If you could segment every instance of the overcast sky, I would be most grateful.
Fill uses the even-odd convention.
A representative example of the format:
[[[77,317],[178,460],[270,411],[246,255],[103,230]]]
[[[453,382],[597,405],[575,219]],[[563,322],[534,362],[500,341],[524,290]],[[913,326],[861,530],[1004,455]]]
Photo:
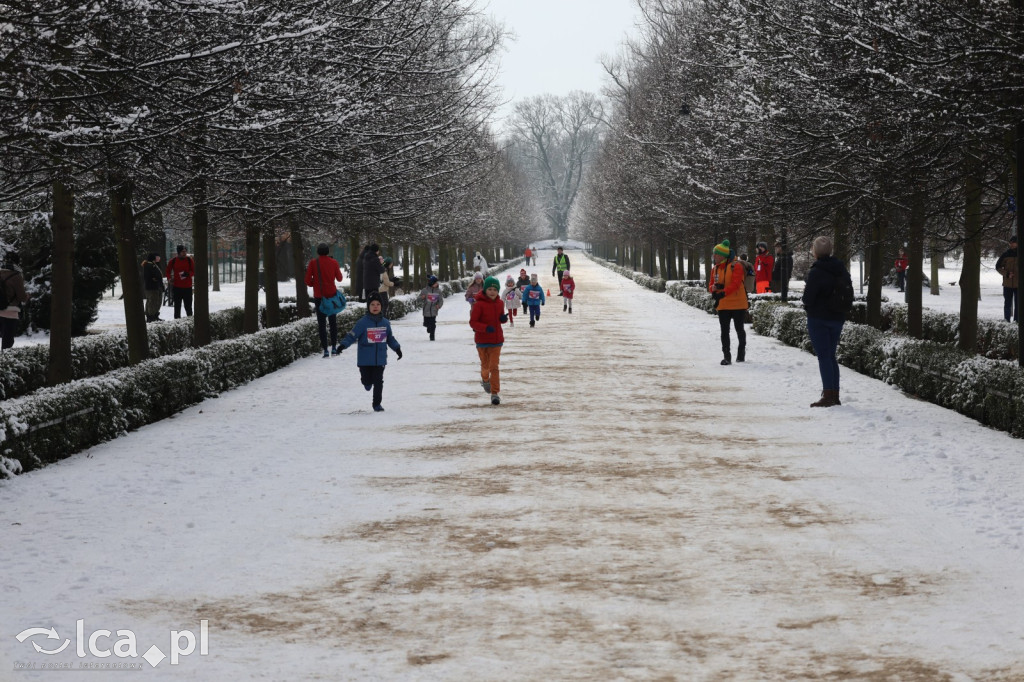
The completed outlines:
[[[480,5],[515,35],[515,39],[508,42],[506,51],[501,55],[501,73],[499,80],[504,90],[505,99],[512,100],[498,112],[502,119],[509,114],[515,100],[546,93],[563,95],[574,89],[600,92],[604,75],[600,60],[603,55],[614,56],[627,35],[633,32],[639,13],[633,0],[480,0]]]

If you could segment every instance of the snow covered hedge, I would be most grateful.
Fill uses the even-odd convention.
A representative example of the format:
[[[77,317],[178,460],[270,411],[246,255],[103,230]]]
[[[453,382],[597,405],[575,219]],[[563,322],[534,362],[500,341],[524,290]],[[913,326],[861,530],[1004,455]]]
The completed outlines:
[[[159,343],[163,355],[136,365],[113,368],[100,376],[84,378],[58,387],[42,388],[28,395],[0,402],[0,480],[43,466],[147,424],[156,422],[199,402],[281,368],[298,359],[320,351],[315,317],[305,318],[248,335],[240,335],[242,310],[237,308],[216,313],[220,324],[238,328],[234,337],[197,349],[191,348],[191,318],[151,327],[150,344]],[[422,310],[417,292],[390,299],[389,319],[396,319]],[[352,304],[338,316],[338,334],[346,334],[366,310],[361,304]],[[445,298],[466,288],[471,280],[467,278],[440,285]],[[295,305],[282,307],[282,318],[297,317]],[[123,334],[106,334],[88,338],[119,337]],[[176,344],[185,344],[182,350],[168,352]]]
[[[616,265],[606,260],[598,258],[587,252],[585,252],[586,257],[596,263],[626,277],[631,279],[643,287],[659,292],[666,292],[666,280],[657,277],[653,277],[643,273],[633,271],[629,269]]]
[[[938,405],[949,408],[1017,437],[1024,437],[1024,370],[1012,362],[982,357],[962,352],[952,344],[895,336],[866,325],[847,323],[844,327],[837,356],[840,363],[857,371],[894,385],[906,392]],[[806,314],[802,309],[782,304],[756,306],[753,315],[755,332],[777,338],[787,344],[813,351],[806,332]]]

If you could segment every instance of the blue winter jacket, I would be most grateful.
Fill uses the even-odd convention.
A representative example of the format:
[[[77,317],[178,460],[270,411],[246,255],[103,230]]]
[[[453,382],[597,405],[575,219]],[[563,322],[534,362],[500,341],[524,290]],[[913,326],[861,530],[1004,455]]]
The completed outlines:
[[[545,293],[542,287],[539,284],[527,286],[522,293],[522,302],[530,306],[539,306],[545,303]],[[538,294],[539,291],[539,295],[534,296],[533,294]]]
[[[381,315],[373,315],[366,313],[354,326],[350,332],[342,339],[339,345],[343,348],[347,348],[358,341],[357,366],[387,366],[387,346],[396,351],[400,350],[400,343],[393,337],[390,321]],[[380,339],[374,343],[373,339]]]

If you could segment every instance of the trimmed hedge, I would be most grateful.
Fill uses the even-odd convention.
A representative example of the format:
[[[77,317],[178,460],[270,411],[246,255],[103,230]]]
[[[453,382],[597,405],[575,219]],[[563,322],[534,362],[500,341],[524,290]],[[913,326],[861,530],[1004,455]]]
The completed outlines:
[[[587,258],[594,262],[634,281],[639,285],[657,292],[666,292],[666,280],[630,270],[594,256],[588,252],[584,252]]]
[[[199,349],[192,348],[150,359],[137,365],[117,368],[97,377],[89,377],[56,387],[42,388],[30,394],[0,402],[0,479],[35,469],[140,427],[163,419],[201,401],[265,375],[320,350],[316,318],[306,318],[251,334],[215,342]],[[176,343],[191,342],[191,320],[158,326],[161,348],[166,349]],[[422,309],[417,292],[390,299],[389,319],[397,319]],[[338,334],[345,335],[365,312],[363,305],[352,305],[338,316]],[[465,278],[440,285],[445,298],[466,288],[471,280]],[[240,331],[241,309],[232,309],[218,314],[231,320],[238,315]],[[124,335],[104,334],[112,338]]]

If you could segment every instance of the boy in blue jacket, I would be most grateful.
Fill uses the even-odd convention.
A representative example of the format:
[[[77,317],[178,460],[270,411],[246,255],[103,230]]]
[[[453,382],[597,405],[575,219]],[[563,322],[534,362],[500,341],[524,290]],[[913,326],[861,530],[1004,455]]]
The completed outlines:
[[[545,292],[538,282],[538,277],[535,273],[530,276],[530,285],[523,290],[522,297],[524,304],[528,306],[530,315],[529,326],[534,328],[536,320],[540,319],[541,313],[540,307],[545,304]]]
[[[358,342],[357,362],[363,386],[367,391],[373,390],[372,407],[375,412],[383,412],[382,401],[383,375],[387,362],[387,348],[391,347],[399,361],[403,355],[399,342],[394,338],[389,320],[382,315],[382,302],[379,292],[372,292],[367,299],[367,311],[340,343],[336,351],[340,353],[354,343]]]

